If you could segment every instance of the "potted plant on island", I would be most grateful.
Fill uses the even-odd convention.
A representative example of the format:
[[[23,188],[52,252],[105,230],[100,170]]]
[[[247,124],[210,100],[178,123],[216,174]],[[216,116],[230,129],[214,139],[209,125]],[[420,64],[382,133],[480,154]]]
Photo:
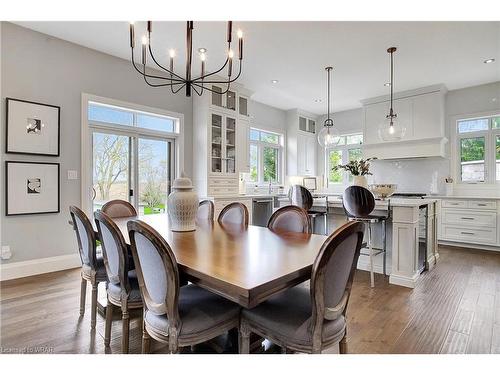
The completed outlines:
[[[373,175],[369,170],[370,166],[370,160],[375,160],[378,158],[374,157],[373,158],[354,160],[349,161],[346,165],[337,165],[331,168],[333,169],[331,170],[338,171],[340,168],[350,173],[354,178],[353,185],[362,186],[368,189],[368,185],[366,177],[368,175]]]

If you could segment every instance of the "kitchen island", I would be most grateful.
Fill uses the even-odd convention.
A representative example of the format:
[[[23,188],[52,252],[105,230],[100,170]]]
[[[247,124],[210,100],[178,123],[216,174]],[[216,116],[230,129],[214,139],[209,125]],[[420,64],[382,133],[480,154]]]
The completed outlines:
[[[414,288],[422,270],[431,270],[439,258],[437,243],[437,212],[436,207],[438,200],[429,198],[423,199],[413,199],[391,198],[390,203],[390,216],[387,226],[387,261],[386,265],[389,278],[389,283]],[[340,219],[346,218],[342,206],[342,202],[339,195],[326,193],[329,211],[329,216],[336,216]],[[373,231],[373,243],[375,248],[382,248],[382,225],[375,225]],[[374,272],[383,273],[383,254],[379,254],[373,258],[374,266]],[[375,212],[383,214],[388,208],[388,201],[376,200]],[[361,254],[358,264],[358,269],[369,270],[369,257]],[[319,199],[326,194],[318,193],[314,206],[324,206],[325,199]]]

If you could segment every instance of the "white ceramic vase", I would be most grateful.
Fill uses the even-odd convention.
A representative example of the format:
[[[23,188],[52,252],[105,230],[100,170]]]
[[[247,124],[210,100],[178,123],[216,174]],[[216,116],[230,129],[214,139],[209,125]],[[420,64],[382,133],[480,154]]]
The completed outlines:
[[[367,188],[368,188],[368,184],[367,181],[366,176],[353,176],[353,185],[360,186]]]
[[[197,194],[193,189],[191,180],[182,173],[180,178],[177,178],[174,182],[172,188],[172,193],[168,196],[167,209],[170,222],[170,229],[173,231],[183,232],[188,231],[194,231],[196,228],[196,218],[199,202]]]

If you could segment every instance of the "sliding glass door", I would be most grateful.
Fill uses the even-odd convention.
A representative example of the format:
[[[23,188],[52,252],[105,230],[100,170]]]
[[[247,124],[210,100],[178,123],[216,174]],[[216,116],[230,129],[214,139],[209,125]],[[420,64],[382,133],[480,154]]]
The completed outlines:
[[[92,203],[94,211],[101,208],[103,204],[110,200],[119,199],[128,201],[135,206],[139,214],[156,214],[166,212],[166,200],[170,192],[173,162],[173,141],[167,139],[129,135],[121,133],[104,132],[96,129],[92,134],[93,165],[92,163],[93,189]]]

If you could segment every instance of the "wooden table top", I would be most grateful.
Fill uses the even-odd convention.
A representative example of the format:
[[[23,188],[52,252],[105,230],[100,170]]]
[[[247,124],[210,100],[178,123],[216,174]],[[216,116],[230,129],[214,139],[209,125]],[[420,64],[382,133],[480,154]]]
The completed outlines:
[[[168,217],[164,214],[142,216],[138,218],[152,226],[163,236],[174,252],[180,270],[187,275],[190,281],[238,303],[245,307],[253,307],[276,293],[298,284],[310,278],[312,265],[326,237],[322,235],[295,233],[290,232],[277,234],[265,227],[249,226],[246,229],[240,226],[220,226],[217,221],[198,223],[195,232],[174,232],[169,229]],[[128,244],[130,244],[126,223],[134,217],[122,219],[114,219]]]

